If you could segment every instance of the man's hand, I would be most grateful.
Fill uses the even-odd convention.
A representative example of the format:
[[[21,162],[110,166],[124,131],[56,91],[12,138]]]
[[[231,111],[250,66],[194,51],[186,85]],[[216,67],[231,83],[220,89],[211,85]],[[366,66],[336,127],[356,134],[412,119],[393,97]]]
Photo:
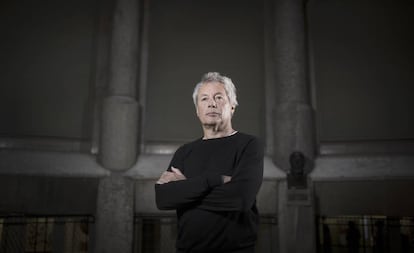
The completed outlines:
[[[230,182],[232,178],[231,177],[231,176],[222,175],[223,184]]]
[[[163,172],[161,176],[156,183],[157,184],[162,184],[167,183],[173,181],[185,180],[186,178],[179,169],[172,167],[171,168],[172,172],[168,171]]]

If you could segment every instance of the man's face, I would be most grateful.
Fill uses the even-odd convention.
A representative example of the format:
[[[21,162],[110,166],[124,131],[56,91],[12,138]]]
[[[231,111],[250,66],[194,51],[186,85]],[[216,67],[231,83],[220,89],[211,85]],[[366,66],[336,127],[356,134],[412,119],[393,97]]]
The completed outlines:
[[[223,84],[216,82],[209,82],[211,83],[206,83],[201,86],[198,92],[196,109],[198,118],[203,126],[208,126],[222,128],[229,126],[231,126],[231,120],[234,109],[230,103],[229,99],[224,88]]]

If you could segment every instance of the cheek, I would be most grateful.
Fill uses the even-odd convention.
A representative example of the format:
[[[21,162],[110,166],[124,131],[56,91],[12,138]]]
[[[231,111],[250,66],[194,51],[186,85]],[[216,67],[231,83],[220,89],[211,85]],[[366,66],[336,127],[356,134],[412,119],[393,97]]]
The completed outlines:
[[[199,106],[197,106],[196,109],[196,113],[197,117],[199,117],[203,115],[203,108]]]
[[[229,107],[225,109],[226,114],[225,112],[225,114],[231,116],[233,113],[233,111],[231,107]]]

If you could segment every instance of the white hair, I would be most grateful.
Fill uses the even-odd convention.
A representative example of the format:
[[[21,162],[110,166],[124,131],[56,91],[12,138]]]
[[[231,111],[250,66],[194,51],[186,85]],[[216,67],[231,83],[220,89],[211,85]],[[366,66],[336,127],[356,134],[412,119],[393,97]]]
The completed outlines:
[[[236,92],[236,88],[231,79],[225,76],[222,76],[220,73],[216,72],[209,72],[205,74],[202,77],[201,81],[195,86],[192,97],[193,97],[193,101],[195,106],[197,106],[197,100],[198,92],[200,88],[203,84],[214,82],[217,82],[223,84],[224,88],[229,99],[230,103],[234,108],[238,105]]]

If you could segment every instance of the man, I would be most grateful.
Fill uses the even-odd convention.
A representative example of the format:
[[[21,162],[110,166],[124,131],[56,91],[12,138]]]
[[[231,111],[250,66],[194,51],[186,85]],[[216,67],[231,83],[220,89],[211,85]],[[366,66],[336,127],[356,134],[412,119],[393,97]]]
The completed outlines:
[[[256,196],[261,185],[263,174],[263,150],[257,138],[234,130],[231,121],[237,105],[236,90],[230,79],[215,72],[205,74],[194,89],[193,98],[197,114],[203,130],[203,137],[182,146],[175,153],[167,170],[161,176],[155,186],[157,208],[164,210],[176,210],[178,221],[178,232],[176,246],[178,253],[253,253],[255,245],[258,221],[258,211],[256,207]]]

